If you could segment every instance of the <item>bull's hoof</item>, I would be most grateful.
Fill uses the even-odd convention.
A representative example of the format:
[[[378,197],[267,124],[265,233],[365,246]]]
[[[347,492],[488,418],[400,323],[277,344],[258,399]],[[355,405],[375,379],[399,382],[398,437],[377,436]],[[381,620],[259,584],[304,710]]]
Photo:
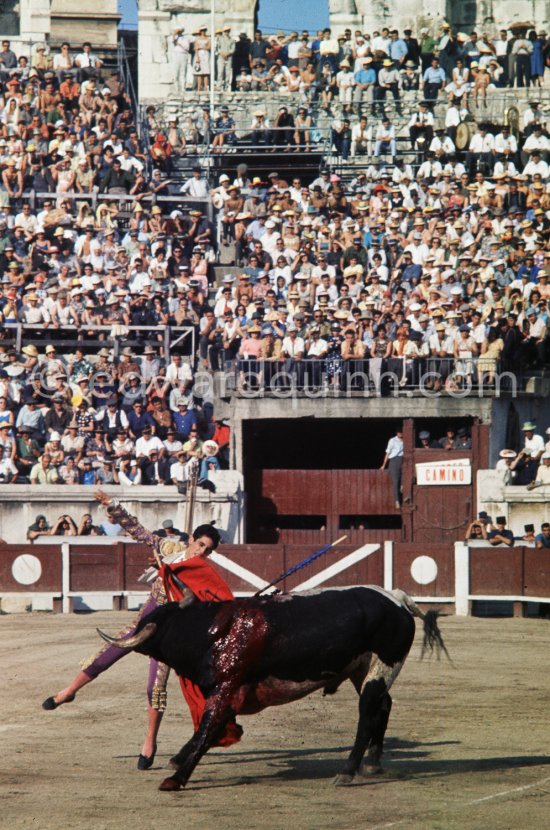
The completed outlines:
[[[334,780],[334,785],[337,786],[347,787],[358,786],[364,785],[368,783],[366,778],[364,778],[361,774],[357,773],[355,775],[345,774],[338,774]]]
[[[176,791],[180,789],[183,785],[177,778],[173,777],[168,777],[160,784],[159,789],[161,791]]]
[[[338,774],[334,780],[334,786],[351,786],[354,780],[354,776],[347,774]]]
[[[360,772],[361,776],[370,777],[383,774],[385,771],[380,764],[362,764]]]

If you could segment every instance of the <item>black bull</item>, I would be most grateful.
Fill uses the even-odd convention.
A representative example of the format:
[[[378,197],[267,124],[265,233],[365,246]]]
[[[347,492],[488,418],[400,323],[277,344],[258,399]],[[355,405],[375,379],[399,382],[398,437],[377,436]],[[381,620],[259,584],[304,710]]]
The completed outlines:
[[[128,640],[106,640],[160,660],[199,686],[206,700],[205,710],[199,729],[173,760],[178,771],[161,783],[160,790],[173,790],[184,786],[202,757],[213,745],[229,720],[240,714],[253,714],[267,707],[296,700],[320,689],[333,694],[343,681],[350,679],[359,694],[359,718],[354,746],[336,783],[342,785],[359,781],[362,775],[379,771],[384,739],[392,702],[389,689],[402,668],[416,634],[413,614],[424,621],[424,646],[445,648],[437,624],[437,612],[431,611],[424,614],[404,592],[387,593],[378,588],[358,587],[343,590],[327,590],[312,594],[251,598],[221,603],[192,601],[190,596],[178,603],[170,603],[157,609],[141,622],[136,634]],[[365,752],[367,756],[360,772]]]

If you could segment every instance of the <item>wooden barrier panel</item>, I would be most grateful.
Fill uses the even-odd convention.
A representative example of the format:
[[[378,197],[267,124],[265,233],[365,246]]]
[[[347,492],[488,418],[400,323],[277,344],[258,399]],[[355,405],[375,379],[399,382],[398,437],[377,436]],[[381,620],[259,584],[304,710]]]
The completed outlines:
[[[116,592],[123,591],[125,579],[124,568],[124,543],[115,543],[111,546],[94,547],[92,544],[84,546],[73,546],[70,551],[70,591],[75,592],[111,591]]]
[[[507,548],[503,547],[486,547],[480,548],[470,547],[470,595],[520,596],[524,594],[523,564],[525,547]]]
[[[453,602],[455,597],[461,613],[468,614],[468,600],[480,597],[497,600],[501,598],[513,599],[518,607],[530,597],[541,601],[550,596],[550,552],[523,546],[513,548],[471,547],[435,543],[418,544],[395,543],[384,546],[378,543],[341,544],[279,584],[281,590],[290,591],[369,584],[400,588],[414,597]],[[107,545],[95,545],[86,541],[85,545],[67,544],[68,552],[62,556],[61,543],[42,545],[9,545],[0,547],[0,597],[11,594],[72,596],[80,594],[111,593],[114,597],[129,592],[145,595],[151,586],[137,581],[148,565],[149,552],[146,546],[117,542]],[[223,545],[212,555],[213,564],[236,594],[252,594],[313,554],[317,547],[308,544],[276,545]],[[455,561],[459,574],[455,580]],[[385,571],[391,564],[391,575]]]
[[[62,563],[60,545],[39,545],[26,544],[24,545],[5,545],[0,548],[0,588],[2,592],[48,592],[57,593],[62,591]]]
[[[261,581],[268,584],[286,570],[285,559],[285,549],[283,545],[257,545],[221,545],[216,552],[222,558],[216,557],[215,566],[234,592],[245,593],[255,593],[261,586]],[[257,578],[251,581],[238,569],[244,569]],[[232,564],[238,567],[231,570]]]
[[[307,582],[311,588],[323,588],[370,584],[383,585],[383,558],[382,545],[375,543],[370,544],[352,545],[341,544],[321,556],[312,563],[294,574],[285,581],[285,590],[290,591]],[[315,549],[310,546],[296,545],[287,545],[285,549],[286,570],[288,570],[314,553]]]
[[[152,557],[151,549],[143,544],[124,544],[124,589],[128,591],[146,591],[150,589],[150,585],[145,582],[138,582],[139,578],[149,566],[149,561]]]
[[[524,549],[524,563],[523,568],[524,592],[526,596],[550,597],[550,550],[527,548]]]

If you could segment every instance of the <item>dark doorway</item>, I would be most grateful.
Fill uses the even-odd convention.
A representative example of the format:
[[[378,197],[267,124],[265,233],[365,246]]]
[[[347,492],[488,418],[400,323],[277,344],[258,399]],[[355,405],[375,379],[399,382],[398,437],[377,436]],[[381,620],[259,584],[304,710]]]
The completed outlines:
[[[382,464],[386,444],[401,424],[401,419],[274,419],[243,422],[243,443],[245,475],[256,469],[376,469]]]

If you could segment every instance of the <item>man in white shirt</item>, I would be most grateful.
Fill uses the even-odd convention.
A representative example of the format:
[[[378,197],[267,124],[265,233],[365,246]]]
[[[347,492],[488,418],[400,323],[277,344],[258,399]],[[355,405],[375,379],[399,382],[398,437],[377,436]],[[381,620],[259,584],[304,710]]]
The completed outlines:
[[[502,131],[495,136],[495,144],[494,148],[497,156],[502,157],[506,150],[508,150],[514,154],[516,153],[518,148],[517,141],[514,135],[511,135],[509,127],[503,126]]]
[[[550,142],[547,136],[543,135],[541,125],[536,124],[532,132],[525,141],[522,149],[528,153],[533,153],[533,151],[538,150],[542,155],[549,152],[550,148]],[[17,217],[16,219],[16,225],[17,223]]]
[[[389,152],[392,157],[392,161],[396,153],[395,127],[390,122],[389,118],[384,118],[382,122],[377,128],[375,136],[375,156],[377,157],[384,153]]]
[[[538,366],[544,365],[545,353],[545,348],[547,336],[547,327],[543,318],[538,316],[536,308],[527,308],[526,315],[528,322],[528,327],[527,336],[522,343],[520,347],[524,364]]]
[[[361,116],[359,122],[352,127],[351,142],[351,157],[358,155],[366,154],[371,155],[372,139],[372,128],[367,127],[367,116]]]
[[[171,426],[167,431],[167,436],[163,443],[165,450],[165,458],[176,458],[181,451],[183,446],[182,442],[177,439],[175,429]]]
[[[36,233],[38,222],[37,218],[31,211],[29,204],[23,204],[22,211],[15,215],[14,226],[23,228],[26,238],[29,239]]]
[[[530,161],[525,166],[523,170],[523,175],[532,176],[539,174],[543,180],[548,180],[550,169],[547,162],[542,159],[541,156],[540,151],[536,150],[531,154]]]
[[[143,430],[141,437],[137,439],[135,451],[137,458],[148,458],[152,449],[158,450],[160,459],[164,455],[165,449],[161,440],[156,436],[152,435],[152,426],[146,426]]]
[[[451,104],[446,111],[444,125],[446,131],[453,141],[456,141],[456,130],[460,122],[464,120],[469,113],[468,109],[459,105],[461,104],[455,100]]]
[[[533,125],[536,123],[540,124],[543,119],[543,114],[539,108],[539,101],[529,101],[529,107],[524,111],[522,119],[523,123],[523,133],[526,135],[533,130]]]
[[[439,157],[446,155],[453,155],[455,152],[455,146],[451,138],[443,134],[443,130],[437,130],[429,146],[429,151],[434,153]]]
[[[305,343],[302,337],[297,336],[298,329],[293,323],[287,327],[287,335],[283,338],[281,352],[283,356],[287,358],[285,366],[285,371],[290,372],[294,364],[294,361],[299,361],[303,358],[305,350]]]
[[[498,160],[495,164],[493,171],[493,177],[502,175],[513,177],[518,175],[518,171],[514,163],[511,158],[511,151],[506,150],[501,160]]]
[[[398,428],[395,436],[388,441],[383,462],[380,468],[382,471],[388,466],[392,481],[394,501],[396,509],[400,509],[401,485],[401,478],[404,448],[402,428]]]
[[[422,266],[424,263],[425,259],[429,254],[429,249],[428,245],[422,242],[422,234],[416,231],[413,235],[413,242],[406,246],[405,250],[410,252],[412,257],[413,263]]]
[[[182,450],[176,454],[177,460],[170,468],[170,476],[172,483],[177,486],[183,484],[189,480],[191,472],[195,464],[195,460],[191,459],[187,462],[187,453]]]
[[[384,27],[379,35],[372,38],[371,43],[371,50],[373,54],[378,51],[384,53],[385,55],[389,55],[389,51],[391,40],[389,33],[389,29],[386,27]]]
[[[131,155],[129,149],[124,147],[121,154],[116,157],[120,164],[123,171],[134,173],[140,173],[143,171],[144,167],[143,163],[134,156]]]
[[[79,82],[81,83],[86,80],[91,79],[95,79],[99,76],[99,71],[102,65],[102,61],[91,52],[91,42],[84,42],[82,46],[82,52],[77,55],[75,59],[75,65],[80,70],[79,75]]]
[[[320,252],[317,257],[319,263],[313,267],[311,274],[313,280],[321,279],[326,274],[328,274],[329,279],[328,283],[323,284],[334,284],[336,280],[336,268],[332,265],[327,264],[326,254]]]
[[[471,137],[469,148],[466,154],[466,163],[471,175],[479,161],[483,162],[491,171],[494,165],[495,145],[495,140],[493,135],[487,132],[484,126],[480,125],[477,132]]]
[[[176,353],[172,355],[170,363],[166,370],[165,379],[166,377],[166,383],[173,386],[183,383],[192,384],[193,376],[191,367],[189,363],[183,360],[182,355]]]
[[[142,260],[138,258],[134,262],[135,269],[131,272],[129,283],[129,289],[132,294],[138,294],[142,292],[144,288],[151,285],[151,280],[147,272],[142,270],[143,267]]]
[[[263,249],[269,253],[273,259],[277,242],[281,235],[275,230],[276,226],[274,220],[268,219],[265,224],[266,232],[262,237],[261,242]]]
[[[173,30],[172,40],[174,65],[175,71],[175,82],[178,93],[183,94],[186,88],[187,76],[191,53],[192,39],[190,36],[184,33],[184,28],[180,26]]]
[[[202,168],[198,165],[192,168],[192,177],[185,181],[180,190],[182,194],[187,195],[192,198],[207,198],[209,190],[207,179],[202,176]]]
[[[432,177],[435,178],[441,174],[443,168],[441,162],[433,158],[427,158],[420,166],[417,173],[417,177],[418,181],[422,182],[422,180]]]
[[[338,289],[336,285],[331,283],[329,274],[326,270],[321,277],[321,283],[315,287],[315,302],[318,303],[320,294],[328,296],[330,304],[336,304],[338,297]]]
[[[524,437],[524,446],[512,463],[510,469],[515,470],[516,484],[530,485],[535,482],[540,460],[545,450],[543,436],[535,434],[536,424],[530,421],[523,423],[522,430]],[[532,485],[529,489],[533,489]]]

